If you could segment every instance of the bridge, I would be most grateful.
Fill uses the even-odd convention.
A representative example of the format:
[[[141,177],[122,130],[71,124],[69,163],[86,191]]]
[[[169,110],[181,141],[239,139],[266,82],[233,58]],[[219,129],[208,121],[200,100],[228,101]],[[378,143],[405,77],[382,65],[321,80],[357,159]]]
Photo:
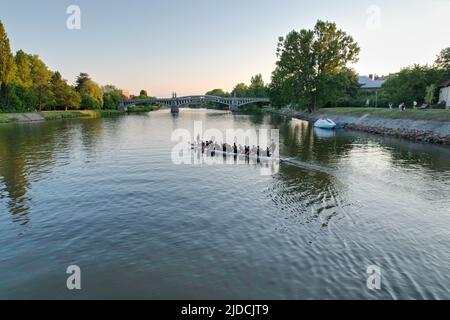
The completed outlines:
[[[266,98],[250,98],[228,97],[224,97],[205,95],[197,95],[181,97],[177,97],[175,93],[174,93],[172,98],[137,99],[135,100],[124,100],[119,107],[119,110],[124,111],[131,107],[142,104],[153,104],[162,105],[170,107],[172,113],[178,113],[181,106],[194,105],[200,105],[209,102],[223,104],[228,106],[230,111],[235,112],[239,110],[239,107],[250,104],[258,103],[269,104],[270,100]]]

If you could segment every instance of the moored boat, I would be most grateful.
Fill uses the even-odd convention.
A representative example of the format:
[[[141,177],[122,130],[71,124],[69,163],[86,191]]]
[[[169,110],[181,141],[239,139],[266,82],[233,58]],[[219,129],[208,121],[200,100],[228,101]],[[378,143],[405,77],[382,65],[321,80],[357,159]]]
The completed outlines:
[[[320,119],[315,122],[314,127],[318,128],[331,130],[335,128],[336,127],[336,123],[330,119]]]

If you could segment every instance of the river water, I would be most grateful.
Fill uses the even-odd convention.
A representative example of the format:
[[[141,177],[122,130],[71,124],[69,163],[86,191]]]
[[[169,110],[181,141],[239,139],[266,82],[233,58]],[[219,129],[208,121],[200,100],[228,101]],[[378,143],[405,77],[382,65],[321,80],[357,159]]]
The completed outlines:
[[[334,133],[314,130],[307,122],[260,115],[234,115],[228,112],[182,109],[177,117],[164,110],[143,115],[21,124],[0,125],[0,299],[76,299],[80,298],[195,299],[449,299],[450,292],[450,148],[417,144],[405,141],[340,130]],[[280,154],[328,169],[323,172],[281,163],[276,174],[261,175],[261,163],[175,165],[170,153],[175,144],[170,135],[178,128],[192,129],[193,121],[202,121],[204,128],[277,128],[281,141]],[[68,290],[66,268],[75,264],[81,268],[81,290]],[[380,290],[370,290],[367,285],[369,266],[376,266],[381,272]]]

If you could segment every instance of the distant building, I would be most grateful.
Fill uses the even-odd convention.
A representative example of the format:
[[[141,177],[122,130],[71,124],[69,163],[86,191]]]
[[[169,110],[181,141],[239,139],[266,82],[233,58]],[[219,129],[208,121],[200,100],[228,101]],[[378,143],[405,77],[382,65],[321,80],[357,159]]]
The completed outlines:
[[[365,90],[372,91],[376,91],[380,90],[383,84],[386,80],[387,78],[385,77],[376,79],[374,75],[370,75],[368,76],[360,76],[358,77],[358,81],[360,88]]]
[[[449,80],[447,81],[441,85],[440,93],[439,102],[445,102],[447,110],[448,109],[450,108],[450,80]]]
[[[122,90],[122,95],[124,99],[129,100],[131,97],[130,92],[126,90]]]

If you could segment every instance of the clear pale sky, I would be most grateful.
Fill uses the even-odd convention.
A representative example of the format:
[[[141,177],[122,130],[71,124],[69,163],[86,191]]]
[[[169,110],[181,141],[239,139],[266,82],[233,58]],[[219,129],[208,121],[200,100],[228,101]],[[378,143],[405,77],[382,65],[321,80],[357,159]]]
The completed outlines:
[[[161,97],[170,96],[173,90],[179,95],[202,94],[211,89],[218,88],[229,90],[238,82],[248,82],[252,74],[261,73],[268,82],[276,60],[275,51],[278,37],[286,34],[293,29],[312,28],[318,19],[335,21],[340,28],[352,35],[361,47],[360,61],[353,67],[361,74],[377,73],[382,74],[398,71],[401,67],[417,63],[432,63],[441,49],[450,46],[450,0],[341,0],[318,0],[312,1],[290,0],[47,0],[0,0],[0,18],[4,24],[14,51],[21,49],[29,53],[39,54],[52,70],[58,70],[72,83],[79,72],[87,72],[99,84],[112,84],[136,94],[142,88],[147,90],[149,94]],[[66,26],[67,15],[66,10],[71,3],[81,7],[81,30],[69,30]]]

